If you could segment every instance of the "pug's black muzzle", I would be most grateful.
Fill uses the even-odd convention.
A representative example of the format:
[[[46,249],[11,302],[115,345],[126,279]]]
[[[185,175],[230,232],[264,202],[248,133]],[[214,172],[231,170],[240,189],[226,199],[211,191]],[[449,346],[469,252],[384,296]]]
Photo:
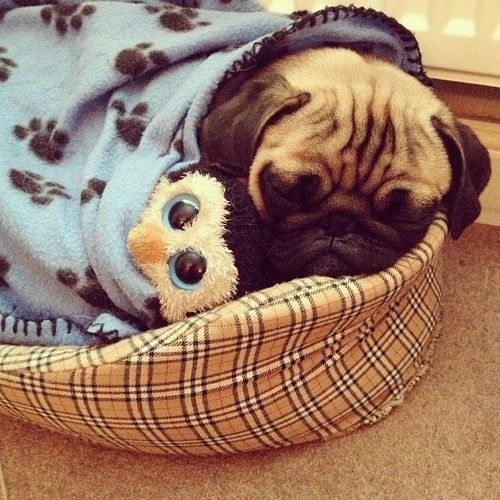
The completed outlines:
[[[314,227],[296,229],[292,231],[281,233],[271,246],[267,255],[267,260],[277,278],[286,279],[316,275],[335,277],[347,275],[358,275],[378,272],[394,264],[412,246],[413,241],[398,245],[390,244],[381,237],[373,234],[353,216],[341,214],[331,214]]]

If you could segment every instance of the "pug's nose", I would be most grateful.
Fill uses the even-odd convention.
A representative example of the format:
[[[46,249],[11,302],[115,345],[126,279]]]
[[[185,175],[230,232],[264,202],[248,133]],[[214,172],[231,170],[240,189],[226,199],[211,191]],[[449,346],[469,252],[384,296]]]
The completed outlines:
[[[321,179],[319,175],[313,173],[291,174],[287,172],[276,169],[268,168],[264,173],[264,180],[275,193],[277,195],[293,203],[301,205],[308,205],[318,201],[318,197],[321,186]]]
[[[357,220],[352,216],[341,214],[332,214],[332,215],[324,219],[320,225],[324,229],[326,233],[333,237],[339,237],[343,236],[347,234],[355,233],[359,229]]]

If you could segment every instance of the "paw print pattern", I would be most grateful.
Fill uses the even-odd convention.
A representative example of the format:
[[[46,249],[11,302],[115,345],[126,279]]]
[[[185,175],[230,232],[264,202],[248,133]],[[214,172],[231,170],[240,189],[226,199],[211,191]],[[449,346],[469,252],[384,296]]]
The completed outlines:
[[[47,205],[53,202],[56,197],[71,199],[70,195],[66,192],[66,188],[62,185],[56,182],[50,181],[45,181],[41,175],[31,172],[11,169],[9,173],[9,177],[12,185],[17,189],[29,195],[32,202],[38,205]]]
[[[87,187],[81,192],[80,199],[81,205],[88,203],[92,199],[97,196],[99,198],[101,197],[103,192],[106,185],[106,182],[97,178],[91,178],[87,183]]]
[[[97,280],[94,270],[91,266],[87,266],[84,272],[84,277],[80,276],[69,268],[59,269],[56,273],[57,278],[61,283],[75,291],[84,301],[93,306],[102,310],[113,310],[117,308],[109,298],[106,293]]]
[[[55,163],[63,159],[64,149],[69,142],[69,135],[64,131],[56,128],[57,123],[56,120],[49,120],[44,127],[40,118],[33,118],[27,127],[16,125],[13,130],[14,135],[19,139],[23,140],[30,135],[33,135],[29,143],[29,147],[36,156],[50,163]]]
[[[137,44],[134,48],[124,49],[118,54],[115,60],[115,68],[121,73],[128,76],[137,77],[149,69],[154,68],[164,67],[168,65],[170,61],[166,53],[159,50],[152,50],[146,52],[153,44],[146,42]]]
[[[144,102],[139,102],[132,110],[128,116],[126,114],[126,108],[124,103],[118,99],[112,102],[111,107],[116,108],[120,116],[116,119],[115,123],[118,137],[130,146],[137,147],[142,137],[144,131],[147,125],[147,121],[144,116],[148,110],[148,105]]]
[[[10,264],[4,256],[0,256],[0,287],[9,287],[9,286],[5,279],[6,275],[10,268]]]
[[[18,66],[13,60],[9,58],[4,55],[8,50],[4,47],[0,47],[0,82],[3,82],[9,79],[10,73],[13,67],[14,68]],[[0,21],[2,18],[1,11],[0,13]]]
[[[50,25],[54,21],[55,28],[61,36],[64,36],[70,28],[74,31],[79,31],[81,28],[85,17],[94,14],[96,10],[96,6],[89,4],[81,5],[61,4],[56,5],[52,5],[42,8],[40,12],[40,16],[45,24]]]
[[[177,32],[182,32],[189,31],[198,26],[209,26],[211,23],[207,21],[200,21],[195,24],[194,19],[199,16],[197,9],[190,7],[177,8],[172,5],[167,5],[162,7],[153,5],[146,5],[145,8],[150,14],[161,14],[158,18],[161,25],[166,29]]]

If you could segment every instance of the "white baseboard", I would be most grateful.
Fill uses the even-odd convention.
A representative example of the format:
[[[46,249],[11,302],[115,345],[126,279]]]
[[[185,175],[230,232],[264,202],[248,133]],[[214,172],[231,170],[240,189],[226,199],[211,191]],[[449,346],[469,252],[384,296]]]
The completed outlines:
[[[500,226],[500,123],[485,122],[474,120],[461,119],[462,122],[470,126],[488,150],[491,158],[492,168],[492,173],[490,181],[484,192],[482,193],[481,198],[482,212],[477,222]]]

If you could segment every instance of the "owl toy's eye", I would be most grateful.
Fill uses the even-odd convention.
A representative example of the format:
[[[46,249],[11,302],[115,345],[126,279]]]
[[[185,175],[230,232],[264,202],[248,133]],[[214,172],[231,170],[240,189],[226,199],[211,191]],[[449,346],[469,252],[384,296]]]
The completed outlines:
[[[200,211],[200,204],[197,198],[189,194],[182,194],[175,197],[167,203],[164,209],[162,218],[163,224],[172,229],[179,230],[183,229],[188,224],[194,220]]]
[[[172,283],[178,288],[184,290],[193,290],[198,287],[207,267],[205,258],[197,252],[191,250],[187,250],[173,256],[169,261],[169,271]]]

